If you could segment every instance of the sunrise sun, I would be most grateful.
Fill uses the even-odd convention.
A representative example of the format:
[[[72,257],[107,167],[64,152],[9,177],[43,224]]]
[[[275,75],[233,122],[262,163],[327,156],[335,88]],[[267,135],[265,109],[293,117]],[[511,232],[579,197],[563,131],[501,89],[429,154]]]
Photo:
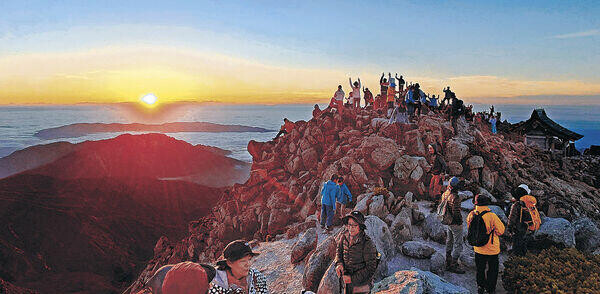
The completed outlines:
[[[157,98],[154,94],[150,93],[145,95],[141,98],[142,102],[146,104],[147,105],[153,105],[157,102]]]

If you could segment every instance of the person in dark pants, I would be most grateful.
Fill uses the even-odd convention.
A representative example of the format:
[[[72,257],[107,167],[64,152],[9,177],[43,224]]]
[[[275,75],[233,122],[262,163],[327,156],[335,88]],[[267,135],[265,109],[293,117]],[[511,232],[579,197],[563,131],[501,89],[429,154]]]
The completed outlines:
[[[342,218],[346,228],[340,237],[336,247],[336,256],[334,261],[336,272],[340,278],[341,289],[340,293],[370,293],[372,280],[378,265],[377,262],[378,255],[376,247],[373,242],[365,232],[366,227],[364,215],[358,211],[354,211]]]
[[[476,277],[478,289],[478,294],[489,293],[495,293],[499,269],[499,264],[500,242],[499,236],[503,234],[505,230],[504,225],[497,215],[492,212],[488,206],[491,202],[490,198],[484,195],[477,195],[475,198],[475,208],[467,217],[467,226],[469,227],[472,221],[475,216],[483,213],[482,217],[486,227],[487,233],[491,235],[488,243],[483,246],[474,246],[476,270]]]
[[[522,207],[521,202],[526,199],[525,197],[531,198],[535,201],[534,197],[529,195],[530,191],[527,185],[523,184],[512,190],[513,199],[514,203],[511,208],[509,215],[508,225],[507,225],[509,233],[511,233],[513,242],[512,253],[513,253],[519,256],[523,256],[527,254],[528,241],[531,234],[528,230],[528,226],[521,221],[521,211]]]
[[[284,118],[284,125],[282,125],[279,132],[274,139],[278,139],[281,135],[285,134],[289,134],[295,127],[294,123],[293,123],[286,118]]]
[[[334,213],[335,213],[336,202],[336,198],[340,191],[340,186],[336,183],[337,179],[337,175],[332,175],[331,180],[325,183],[321,192],[322,196],[321,201],[321,209],[320,222],[321,228],[323,228],[328,232],[332,230]]]

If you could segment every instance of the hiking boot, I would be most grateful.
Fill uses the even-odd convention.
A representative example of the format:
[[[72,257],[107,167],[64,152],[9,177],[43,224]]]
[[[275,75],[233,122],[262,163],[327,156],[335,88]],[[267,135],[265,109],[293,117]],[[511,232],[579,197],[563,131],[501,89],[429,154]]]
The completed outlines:
[[[486,291],[485,288],[481,287],[478,287],[477,293],[480,294],[485,294]]]

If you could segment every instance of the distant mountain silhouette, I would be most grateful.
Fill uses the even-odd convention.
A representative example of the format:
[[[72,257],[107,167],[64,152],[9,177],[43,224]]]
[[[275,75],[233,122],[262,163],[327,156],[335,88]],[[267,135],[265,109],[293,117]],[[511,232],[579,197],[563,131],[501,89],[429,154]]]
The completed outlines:
[[[59,143],[33,147],[3,159],[0,164],[11,163],[13,171],[37,165],[42,165],[0,180],[0,271],[1,287],[8,289],[26,288],[45,293],[114,293],[130,284],[153,254],[154,245],[163,236],[177,241],[187,235],[189,222],[206,216],[223,195],[224,189],[219,187],[232,185],[236,180],[245,181],[250,164],[224,156],[226,151],[216,148],[191,144],[160,134],[131,135],[127,134],[112,139],[75,144]],[[212,187],[190,182],[208,182]]]
[[[107,177],[132,178],[179,179],[214,187],[220,187],[229,186],[235,183],[243,183],[249,176],[250,164],[224,156],[228,151],[213,147],[200,145],[192,145],[184,141],[174,139],[163,134],[151,134],[135,135],[125,134],[112,139],[97,141],[88,141],[77,144],[73,144],[62,142],[31,147],[14,153],[0,160],[0,178],[23,171],[28,174],[41,174],[63,179]]]
[[[263,128],[239,125],[226,125],[204,122],[172,122],[174,123],[152,124],[130,123],[131,124],[113,123],[79,123],[67,125],[59,127],[44,129],[35,133],[35,136],[45,139],[73,138],[95,133],[126,132],[153,132],[166,133],[189,132],[268,132],[273,131]]]

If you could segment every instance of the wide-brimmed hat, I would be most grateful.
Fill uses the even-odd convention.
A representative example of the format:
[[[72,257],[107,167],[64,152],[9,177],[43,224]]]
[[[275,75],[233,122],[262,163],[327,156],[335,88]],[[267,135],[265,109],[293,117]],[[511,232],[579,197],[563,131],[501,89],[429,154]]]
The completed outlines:
[[[227,261],[235,261],[243,258],[247,256],[256,256],[260,254],[257,252],[253,252],[250,246],[247,241],[241,240],[237,240],[229,243],[224,249],[219,261],[215,264],[219,267],[227,266]]]
[[[344,224],[347,224],[349,218],[351,218],[358,223],[361,229],[366,229],[365,220],[365,218],[363,214],[359,211],[352,211],[352,212],[343,217],[342,220]]]

